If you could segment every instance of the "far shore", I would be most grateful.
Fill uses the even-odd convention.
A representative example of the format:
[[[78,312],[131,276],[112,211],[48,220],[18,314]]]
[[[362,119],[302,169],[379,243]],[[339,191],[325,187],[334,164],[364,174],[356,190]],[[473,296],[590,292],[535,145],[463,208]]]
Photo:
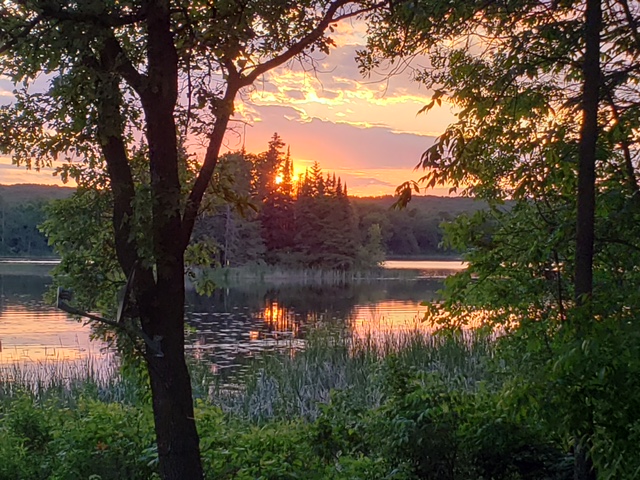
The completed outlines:
[[[61,259],[58,257],[32,257],[28,258],[22,257],[0,257],[0,264],[37,264],[56,265],[60,263]]]
[[[40,258],[20,258],[2,257],[0,260],[0,274],[9,276],[10,275],[25,275],[48,276],[53,268],[61,262],[59,258],[42,257]]]

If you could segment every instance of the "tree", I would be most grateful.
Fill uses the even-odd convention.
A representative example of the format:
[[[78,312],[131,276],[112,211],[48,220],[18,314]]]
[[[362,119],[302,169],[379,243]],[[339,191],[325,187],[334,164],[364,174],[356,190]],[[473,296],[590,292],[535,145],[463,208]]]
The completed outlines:
[[[593,0],[550,3],[506,0],[497,2],[413,2],[400,5],[371,39],[370,51],[360,54],[364,69],[375,67],[385,57],[429,51],[430,67],[417,73],[435,92],[425,111],[447,99],[459,108],[458,118],[423,156],[420,165],[427,171],[422,181],[428,186],[442,184],[493,202],[493,214],[461,219],[451,230],[454,246],[470,247],[471,270],[450,281],[450,318],[462,321],[470,308],[484,309],[487,318],[513,328],[514,318],[519,322],[517,333],[530,339],[541,334],[556,356],[547,356],[542,348],[534,356],[548,360],[547,382],[554,377],[562,387],[552,395],[558,400],[556,412],[565,432],[574,436],[576,478],[593,478],[584,452],[588,447],[594,459],[599,448],[591,447],[605,428],[612,444],[621,432],[602,419],[603,398],[609,396],[588,379],[599,369],[611,369],[617,362],[611,355],[587,355],[579,346],[594,341],[620,345],[625,353],[638,351],[637,337],[619,337],[616,330],[608,330],[605,341],[602,325],[628,333],[621,319],[637,324],[623,312],[638,300],[634,294],[617,294],[619,274],[634,286],[638,280],[634,267],[622,258],[637,255],[637,243],[628,236],[638,212],[636,167],[638,147],[637,118],[640,96],[638,85],[640,45],[638,7],[624,0],[608,3]],[[600,458],[599,469],[607,471],[616,462],[632,470],[636,456]],[[614,223],[605,217],[616,205],[628,214]],[[403,202],[420,185],[408,183],[401,190]],[[499,206],[507,198],[517,203],[509,212]],[[471,281],[471,273],[478,275],[479,285]],[[611,378],[611,391],[621,387]],[[571,369],[582,371],[584,376],[574,375]]]
[[[81,186],[90,184],[92,174],[103,169],[107,172],[112,205],[113,245],[123,275],[132,279],[131,297],[146,343],[144,354],[150,378],[161,476],[166,479],[202,478],[202,473],[188,370],[184,358],[184,256],[205,192],[216,167],[222,142],[233,114],[236,95],[273,68],[318,49],[327,54],[332,40],[324,33],[338,21],[369,13],[379,5],[365,1],[336,0],[330,1],[278,2],[266,1],[209,3],[205,1],[146,0],[81,2],[37,0],[19,1],[7,0],[0,7],[0,73],[11,78],[17,88],[14,103],[1,109],[0,120],[5,127],[0,135],[0,150],[11,155],[15,163],[36,167],[50,163],[59,157],[75,160],[60,173],[73,176]],[[204,159],[193,176],[181,176],[181,147],[187,139],[200,139],[205,145]],[[142,191],[150,203],[150,221],[146,235],[152,236],[148,250],[140,245],[136,224],[142,217]],[[130,163],[134,150],[146,161],[146,176],[134,177]],[[50,88],[39,91],[34,79],[45,73]],[[136,181],[148,182],[140,189]]]
[[[266,261],[271,264],[278,263],[286,263],[292,251],[294,235],[293,167],[289,148],[285,156],[280,150],[286,145],[278,135],[274,134],[269,144],[269,150],[262,155],[269,167],[264,183],[268,186],[263,195],[258,194],[258,199],[262,201],[259,218],[261,222],[263,236],[267,250]]]
[[[254,180],[256,185],[256,193],[260,201],[264,201],[267,197],[275,191],[277,187],[277,178],[282,165],[284,156],[282,150],[285,144],[280,136],[275,132],[268,144],[268,150],[259,156],[255,164]]]
[[[299,182],[298,195],[294,206],[295,222],[295,240],[296,262],[306,267],[314,268],[348,270],[356,266],[356,259],[360,245],[355,214],[350,202],[342,188],[340,178],[334,181],[336,175],[324,177],[318,163],[314,162],[311,172],[307,172]]]
[[[210,188],[204,198],[200,214],[192,235],[192,243],[209,242],[214,244],[220,264],[226,266],[234,266],[258,262],[264,254],[265,247],[261,235],[255,195],[255,166],[260,160],[259,156],[240,151],[221,155],[211,183],[217,188]]]
[[[358,264],[366,268],[371,266],[378,267],[384,262],[385,256],[380,225],[376,223],[371,225],[368,230],[364,244],[360,248],[358,254]]]

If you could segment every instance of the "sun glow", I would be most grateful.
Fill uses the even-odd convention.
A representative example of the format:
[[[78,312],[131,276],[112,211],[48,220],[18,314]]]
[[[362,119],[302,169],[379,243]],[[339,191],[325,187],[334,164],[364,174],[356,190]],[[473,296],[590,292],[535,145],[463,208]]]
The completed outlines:
[[[273,301],[273,302],[268,303],[259,315],[264,321],[273,333],[280,334],[290,335],[293,337],[297,337],[299,333],[299,320],[292,309],[279,305],[278,302]]]

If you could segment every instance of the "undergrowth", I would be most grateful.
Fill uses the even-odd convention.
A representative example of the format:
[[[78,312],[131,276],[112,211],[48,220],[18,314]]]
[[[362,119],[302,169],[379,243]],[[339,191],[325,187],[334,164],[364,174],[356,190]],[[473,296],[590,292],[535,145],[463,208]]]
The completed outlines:
[[[381,337],[345,338],[335,334],[317,334],[308,339],[306,349],[291,355],[275,354],[257,361],[252,371],[236,384],[218,381],[205,366],[193,366],[196,397],[196,414],[204,468],[208,479],[428,479],[569,479],[571,458],[564,454],[560,440],[552,437],[534,417],[517,418],[502,406],[502,381],[493,361],[493,341],[481,336],[447,335],[429,336],[414,330]],[[157,455],[149,396],[139,369],[115,370],[108,375],[88,369],[85,376],[71,376],[63,371],[35,382],[16,367],[11,377],[0,381],[0,479],[157,479]]]

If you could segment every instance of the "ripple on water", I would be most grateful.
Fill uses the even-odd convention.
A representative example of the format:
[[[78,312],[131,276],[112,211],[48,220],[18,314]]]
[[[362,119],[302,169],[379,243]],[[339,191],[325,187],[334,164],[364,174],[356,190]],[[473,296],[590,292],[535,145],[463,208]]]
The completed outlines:
[[[327,287],[293,285],[289,287],[279,285],[277,290],[261,290],[254,286],[227,290],[221,298],[199,299],[192,302],[197,310],[188,313],[188,322],[191,328],[187,334],[189,354],[208,362],[217,369],[228,370],[247,363],[243,357],[255,358],[263,351],[291,351],[304,348],[306,335],[313,329],[326,326],[363,335],[376,331],[388,331],[418,324],[426,309],[420,302],[432,298],[440,283],[433,280],[404,280],[396,278],[392,281],[377,281],[370,284]],[[40,299],[50,280],[43,276],[37,292],[26,291],[16,280],[12,291],[8,279],[4,277],[3,296],[0,302],[0,365],[16,360],[33,362],[82,359],[101,354],[104,342],[90,340],[91,328],[68,318],[66,314],[44,304]],[[23,284],[33,284],[33,277],[28,277],[28,281],[18,280]]]

